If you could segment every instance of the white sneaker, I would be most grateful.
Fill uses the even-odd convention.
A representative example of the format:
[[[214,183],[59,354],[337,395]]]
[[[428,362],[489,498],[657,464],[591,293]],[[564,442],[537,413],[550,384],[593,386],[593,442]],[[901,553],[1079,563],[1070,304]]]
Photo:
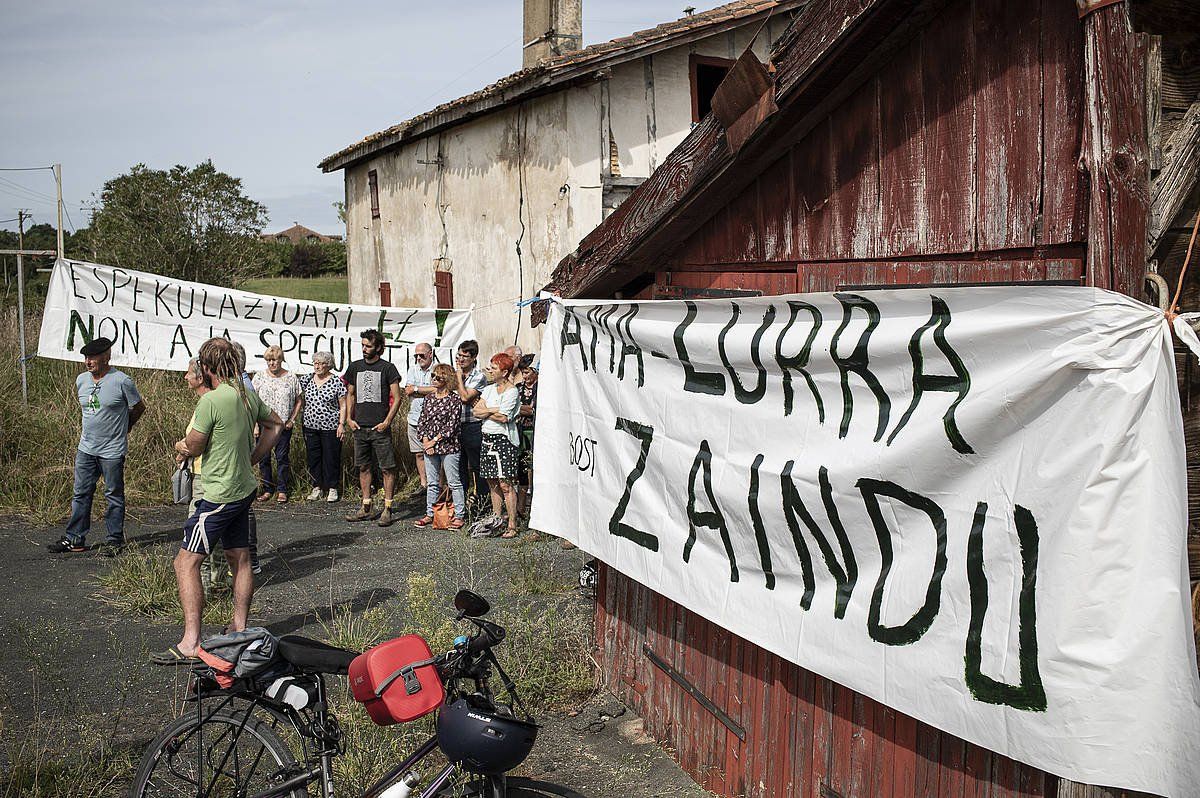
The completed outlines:
[[[335,488],[330,488],[326,501],[330,503],[334,503],[339,501],[340,499],[339,491]]]
[[[308,501],[319,501],[322,497],[322,491],[320,488],[314,487],[310,493],[307,497]]]

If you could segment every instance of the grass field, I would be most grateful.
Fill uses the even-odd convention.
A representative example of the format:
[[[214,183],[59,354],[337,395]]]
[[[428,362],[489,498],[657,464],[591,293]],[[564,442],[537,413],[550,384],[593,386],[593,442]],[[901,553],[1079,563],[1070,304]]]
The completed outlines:
[[[348,285],[346,275],[338,275],[310,278],[289,278],[283,277],[248,280],[240,286],[244,290],[265,295],[298,299],[340,303],[348,303]]]

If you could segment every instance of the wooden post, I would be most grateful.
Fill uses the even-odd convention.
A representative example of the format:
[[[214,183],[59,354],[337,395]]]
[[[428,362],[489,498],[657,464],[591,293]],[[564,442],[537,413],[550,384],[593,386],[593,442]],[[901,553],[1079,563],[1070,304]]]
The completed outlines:
[[[1146,241],[1149,207],[1149,177],[1145,93],[1145,43],[1134,34],[1127,2],[1120,2],[1093,10],[1084,17],[1084,141],[1081,164],[1089,178],[1087,275],[1089,284],[1140,297],[1147,258]]]
[[[1149,175],[1146,96],[1146,42],[1134,34],[1127,1],[1092,9],[1084,18],[1084,138],[1081,166],[1089,177],[1087,268],[1088,284],[1140,297],[1147,258],[1146,246],[1149,211]],[[1077,783],[1061,778],[1057,798],[1131,798],[1146,794]]]

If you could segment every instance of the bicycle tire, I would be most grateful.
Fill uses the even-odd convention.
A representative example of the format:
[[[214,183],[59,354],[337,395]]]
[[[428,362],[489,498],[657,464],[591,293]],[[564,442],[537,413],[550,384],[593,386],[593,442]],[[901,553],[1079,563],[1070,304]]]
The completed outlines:
[[[146,750],[129,793],[131,798],[196,798],[200,775],[212,786],[203,794],[213,798],[250,795],[267,790],[275,783],[300,771],[293,753],[269,724],[258,718],[250,717],[239,736],[229,737],[242,723],[244,716],[220,710],[207,717],[199,734],[195,733],[197,721],[194,711],[183,715],[164,728]],[[204,773],[196,774],[197,742],[205,746]],[[308,794],[304,787],[280,794],[280,798],[306,798]],[[209,769],[223,760],[225,764],[216,776]],[[237,748],[230,751],[229,742],[236,744]]]
[[[450,786],[438,792],[437,798],[585,798],[581,793],[561,786],[522,777],[509,777],[505,779],[496,777],[478,776],[464,783]]]

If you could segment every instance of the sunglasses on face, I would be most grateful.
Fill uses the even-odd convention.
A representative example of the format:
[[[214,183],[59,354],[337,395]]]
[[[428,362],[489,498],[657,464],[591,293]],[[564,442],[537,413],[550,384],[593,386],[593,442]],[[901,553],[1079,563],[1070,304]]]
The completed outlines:
[[[431,358],[431,354],[420,353],[416,353],[414,358],[423,360]]]

